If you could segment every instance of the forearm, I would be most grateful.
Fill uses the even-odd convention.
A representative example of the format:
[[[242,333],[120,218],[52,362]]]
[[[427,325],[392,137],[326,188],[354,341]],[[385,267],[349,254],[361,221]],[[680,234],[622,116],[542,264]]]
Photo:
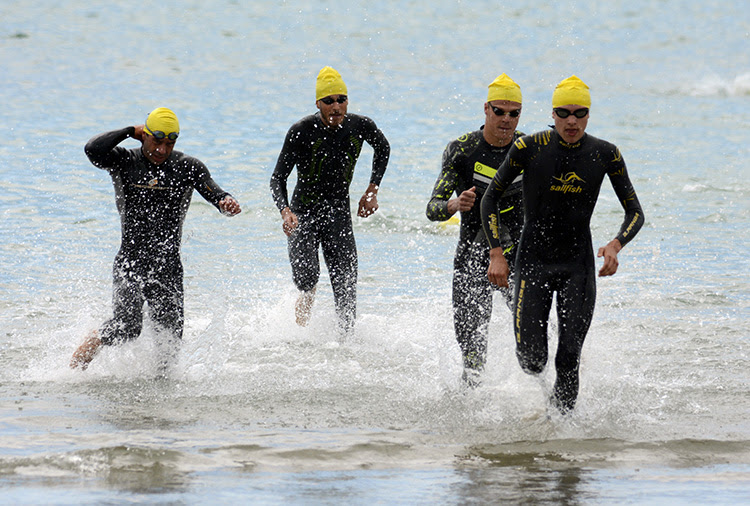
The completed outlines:
[[[275,172],[270,181],[270,187],[273,200],[275,205],[279,211],[289,207],[288,190],[287,192],[286,178],[280,179]]]
[[[227,197],[232,197],[231,194],[225,191],[209,176],[197,187],[198,191],[205,200],[209,202],[221,211],[219,204],[221,201]]]
[[[291,145],[287,143],[279,156],[276,166],[270,180],[270,188],[272,197],[275,205],[280,211],[289,206],[289,199],[287,187],[287,180],[295,165],[293,159],[290,154],[291,150]]]
[[[287,181],[291,173],[298,161],[298,154],[299,150],[298,143],[294,140],[299,139],[301,133],[293,126],[287,134],[272,175],[270,181],[270,189],[274,203],[279,211],[289,206],[289,200],[287,186]]]
[[[498,191],[494,189],[494,184],[491,184],[481,200],[480,209],[482,226],[486,237],[491,248],[501,248],[501,230],[499,226],[497,207],[497,203],[502,193],[498,195]]]
[[[501,232],[507,233],[506,228],[500,229],[499,210],[499,204],[505,193],[522,171],[522,166],[517,162],[511,165],[510,161],[516,149],[514,146],[502,164],[498,169],[486,190],[480,205],[481,220],[483,229],[491,248],[497,248],[502,247],[503,235],[502,237]]]
[[[390,145],[382,132],[378,130],[374,140],[371,144],[374,150],[372,169],[370,180],[371,185],[380,186],[383,178],[386,171],[390,156]]]
[[[365,192],[366,197],[367,196],[377,196],[378,191],[380,187],[376,184],[371,182],[368,186]]]
[[[102,133],[90,139],[87,143],[84,149],[87,156],[92,163],[96,166],[102,168],[106,166],[109,156],[114,148],[123,141],[129,137],[133,137],[136,129],[132,126],[120,129]]]
[[[643,226],[645,219],[643,212],[639,204],[628,208],[626,208],[625,218],[622,224],[619,232],[615,239],[620,243],[620,247],[624,246],[633,239]]]
[[[426,216],[431,221],[445,221],[451,218],[456,212],[458,207],[456,199],[451,199],[458,185],[458,178],[457,173],[446,159],[446,154],[443,157],[443,165],[439,176],[434,185],[431,197],[426,208]],[[451,200],[455,201],[451,204]]]
[[[449,201],[438,197],[432,197],[428,203],[426,210],[426,216],[431,221],[445,221],[451,218],[455,213],[455,209],[452,213],[449,209]]]
[[[644,214],[634,188],[630,180],[624,160],[620,154],[619,150],[615,149],[614,160],[608,170],[608,174],[613,188],[622,206],[625,213],[624,219],[616,238],[620,242],[621,246],[625,246],[639,231],[642,227],[645,221]]]

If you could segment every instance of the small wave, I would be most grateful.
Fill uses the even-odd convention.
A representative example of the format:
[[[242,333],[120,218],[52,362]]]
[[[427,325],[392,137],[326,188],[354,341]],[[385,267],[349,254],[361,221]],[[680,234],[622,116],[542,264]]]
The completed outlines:
[[[709,188],[708,187],[707,185],[703,184],[695,183],[697,184],[685,184],[683,187],[683,192],[690,193],[702,192]]]
[[[734,79],[725,79],[716,75],[707,76],[690,86],[686,91],[692,96],[745,96],[750,95],[750,71],[736,76]]]

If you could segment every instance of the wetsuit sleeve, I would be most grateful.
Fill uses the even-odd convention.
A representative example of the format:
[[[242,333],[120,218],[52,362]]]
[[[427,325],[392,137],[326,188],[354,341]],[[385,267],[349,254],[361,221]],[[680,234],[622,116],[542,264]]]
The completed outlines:
[[[200,161],[196,159],[192,159],[197,171],[198,176],[194,187],[204,199],[212,204],[219,210],[219,202],[231,194],[225,191],[213,180],[207,167]]]
[[[431,221],[445,221],[452,217],[448,211],[448,202],[458,186],[458,174],[454,166],[454,151],[449,144],[443,152],[441,172],[433,188],[431,197],[427,205],[426,212],[427,218]]]
[[[645,221],[644,214],[634,189],[629,178],[624,160],[618,148],[614,148],[608,172],[609,177],[614,190],[625,212],[625,216],[616,239],[624,246],[636,235],[643,225]]]
[[[370,183],[379,187],[384,176],[390,156],[390,146],[388,141],[383,133],[372,120],[368,118],[369,132],[365,140],[370,144],[374,151],[372,170],[370,179]]]
[[[507,234],[507,229],[499,226],[498,213],[498,205],[504,193],[522,171],[521,154],[519,147],[520,139],[511,148],[507,156],[495,174],[484,195],[481,202],[481,218],[482,226],[491,249],[502,246],[503,236]]]
[[[293,127],[288,131],[274,170],[270,180],[270,186],[271,192],[275,205],[280,211],[289,206],[287,183],[288,178],[292,171],[297,161],[295,146],[295,140],[299,138],[300,132]]]
[[[117,145],[129,137],[133,136],[135,132],[135,128],[132,126],[121,129],[107,132],[98,135],[89,140],[84,149],[87,156],[93,165],[102,169],[109,169],[114,168],[122,157],[122,153],[128,151],[123,148],[117,148]]]

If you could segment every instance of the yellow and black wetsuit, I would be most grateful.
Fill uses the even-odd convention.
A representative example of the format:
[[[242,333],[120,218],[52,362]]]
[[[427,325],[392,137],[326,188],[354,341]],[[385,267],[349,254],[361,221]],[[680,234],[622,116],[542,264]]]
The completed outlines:
[[[557,306],[559,341],[555,362],[557,377],[552,401],[564,412],[573,408],[578,394],[580,353],[593,315],[596,291],[596,278],[590,221],[604,178],[608,177],[625,212],[625,216],[617,238],[623,246],[635,236],[644,223],[644,215],[627,172],[625,162],[616,146],[587,134],[578,142],[572,145],[564,142],[556,131],[548,130],[524,137],[516,141],[506,160],[497,172],[482,202],[481,211],[483,226],[492,248],[501,246],[496,227],[496,204],[522,170],[525,223],[515,261],[514,325],[519,363],[527,373],[538,374],[545,368],[548,354],[547,327],[553,294],[557,292]]]
[[[504,147],[495,147],[486,142],[481,129],[462,136],[448,144],[443,154],[441,172],[435,184],[426,212],[428,218],[432,221],[444,221],[450,218],[446,205],[454,193],[458,195],[472,187],[476,187],[477,199],[472,210],[461,213],[459,239],[454,258],[452,295],[455,333],[462,353],[464,367],[480,371],[485,363],[487,344],[487,329],[491,316],[494,289],[486,277],[489,263],[489,246],[482,231],[480,204],[482,195],[509,151],[512,143]],[[507,255],[512,258],[515,254],[523,223],[521,180],[520,174],[498,204],[496,214],[501,217],[500,222],[503,238],[502,243]],[[509,304],[511,299],[511,291],[504,289],[504,294]],[[515,132],[516,139],[524,134]]]
[[[213,181],[207,168],[201,161],[174,150],[163,164],[155,165],[148,161],[140,148],[128,149],[116,146],[134,133],[134,126],[94,136],[85,146],[85,153],[95,166],[108,171],[114,184],[117,208],[121,218],[121,245],[114,262],[113,318],[104,323],[99,333],[103,344],[110,345],[134,339],[139,336],[142,328],[143,306],[147,301],[151,318],[160,328],[170,332],[174,338],[181,338],[184,325],[183,269],[180,257],[180,250],[183,224],[194,189],[215,206],[228,194]]]
[[[289,206],[299,219],[299,226],[288,239],[288,248],[294,283],[299,290],[310,291],[317,285],[320,274],[318,251],[321,246],[332,284],[336,311],[342,326],[347,332],[353,327],[356,314],[357,257],[355,238],[353,234],[349,195],[349,188],[364,141],[374,149],[371,183],[379,186],[384,175],[390,154],[390,146],[384,134],[369,117],[348,113],[340,127],[333,129],[325,127],[318,113],[303,118],[289,129],[270,182],[271,191],[275,204],[280,211]],[[287,179],[296,165],[297,171],[297,183],[290,203],[287,191]]]

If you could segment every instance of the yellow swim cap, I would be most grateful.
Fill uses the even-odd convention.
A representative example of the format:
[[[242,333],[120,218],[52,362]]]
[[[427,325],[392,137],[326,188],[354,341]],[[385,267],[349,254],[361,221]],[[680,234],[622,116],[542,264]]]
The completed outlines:
[[[553,92],[552,103],[553,108],[568,105],[578,105],[586,107],[590,107],[591,103],[589,88],[583,81],[573,74],[572,76],[560,82]]]
[[[316,84],[316,101],[331,95],[347,95],[347,88],[340,74],[334,68],[327,66],[322,68],[317,77]]]
[[[163,132],[167,136],[173,133],[175,134],[179,134],[179,122],[174,112],[167,108],[161,107],[154,110],[147,116],[144,131],[146,133],[153,136],[153,132]]]
[[[494,80],[488,87],[489,88],[487,102],[490,102],[496,100],[507,100],[522,103],[522,96],[520,86],[504,73],[503,73]]]

